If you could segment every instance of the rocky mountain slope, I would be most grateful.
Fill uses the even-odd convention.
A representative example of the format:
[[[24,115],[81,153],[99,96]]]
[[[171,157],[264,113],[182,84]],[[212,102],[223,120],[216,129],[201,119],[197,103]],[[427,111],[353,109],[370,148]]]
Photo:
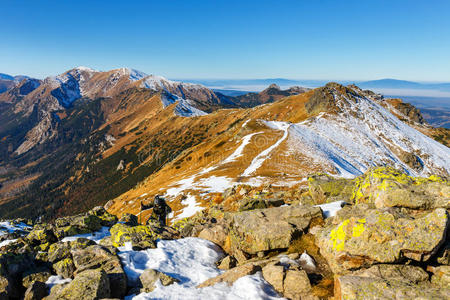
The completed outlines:
[[[123,69],[101,72],[84,67],[78,67],[57,76],[38,81],[29,79],[0,95],[0,181],[0,213],[13,214],[34,212],[35,216],[49,211],[48,217],[63,213],[62,207],[67,206],[68,211],[75,209],[81,211],[94,204],[100,204],[127,191],[184,150],[200,142],[210,134],[199,127],[189,130],[185,140],[177,140],[179,130],[186,131],[192,123],[203,126],[211,126],[206,119],[198,123],[196,117],[221,108],[240,106],[239,99],[221,95],[199,85],[170,81],[158,76],[144,74],[135,70]],[[159,160],[150,164],[142,160],[148,149],[156,144],[162,145],[154,155]],[[117,170],[122,160],[125,165],[123,170]],[[97,187],[105,185],[111,187],[106,191]],[[219,122],[219,115],[214,115],[215,122]],[[231,123],[219,126],[224,129]],[[141,136],[145,130],[148,134]]]
[[[291,197],[299,192],[297,188],[272,186],[262,189],[242,185],[228,190],[206,210],[167,226],[161,226],[153,222],[141,226],[138,215],[125,214],[119,217],[109,213],[102,207],[96,207],[82,214],[60,218],[50,223],[34,223],[24,218],[0,222],[0,264],[2,268],[0,294],[7,299],[93,299],[115,298],[124,299],[177,299],[181,298],[242,299],[448,299],[450,292],[449,228],[450,186],[447,180],[435,175],[428,177],[414,177],[393,168],[372,168],[354,179],[339,179],[329,175],[319,174],[308,177],[308,186],[296,197]]]
[[[268,185],[278,185],[305,186],[308,174],[322,172],[345,178],[350,178],[360,175],[371,167],[381,165],[392,165],[414,176],[426,176],[434,173],[448,177],[450,162],[450,152],[449,148],[428,137],[405,123],[381,105],[385,100],[378,95],[365,92],[353,86],[346,87],[332,83],[321,88],[249,110],[229,111],[227,118],[234,116],[232,126],[224,133],[205,140],[196,146],[182,152],[172,161],[143,181],[137,186],[109,203],[108,207],[113,213],[139,212],[140,202],[145,201],[148,196],[158,193],[166,195],[177,208],[174,218],[180,218],[208,206],[214,197],[206,198],[203,193],[220,193],[228,188],[243,184],[255,186]],[[219,113],[207,115],[209,125]],[[429,126],[416,123],[415,127],[424,130]],[[228,120],[221,120],[224,125]]]

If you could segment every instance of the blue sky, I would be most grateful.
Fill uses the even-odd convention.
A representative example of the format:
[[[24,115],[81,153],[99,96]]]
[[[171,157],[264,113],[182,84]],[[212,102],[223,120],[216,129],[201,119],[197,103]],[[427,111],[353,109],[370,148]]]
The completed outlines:
[[[83,65],[102,70],[125,66],[171,78],[274,78],[356,80],[387,78],[424,81],[450,81],[450,1],[385,0],[333,1],[329,0],[315,1],[263,1],[198,1],[194,0],[146,1],[35,1],[8,0],[0,2],[0,72],[11,74],[23,74],[40,77],[57,74],[76,66]]]

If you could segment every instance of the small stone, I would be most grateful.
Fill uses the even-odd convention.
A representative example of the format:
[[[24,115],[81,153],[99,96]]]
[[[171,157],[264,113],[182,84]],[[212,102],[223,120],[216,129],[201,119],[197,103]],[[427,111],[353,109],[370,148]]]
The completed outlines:
[[[226,257],[222,259],[221,263],[219,264],[218,268],[224,270],[228,270],[236,266],[236,260],[231,256],[226,256]]]

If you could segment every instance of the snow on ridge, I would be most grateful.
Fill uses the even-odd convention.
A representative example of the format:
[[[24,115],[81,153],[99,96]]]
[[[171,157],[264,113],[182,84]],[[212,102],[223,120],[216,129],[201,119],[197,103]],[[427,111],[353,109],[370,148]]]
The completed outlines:
[[[254,135],[262,133],[263,132],[255,132],[257,133],[252,133],[247,135],[242,138],[242,142],[235,151],[222,162],[222,164],[224,164],[229,163],[234,161],[238,158],[241,157],[244,149],[249,143],[251,139]],[[244,127],[245,123],[244,125],[241,127]],[[248,121],[247,119],[246,123]]]
[[[268,148],[263,151],[254,158],[251,163],[247,168],[241,175],[245,177],[250,175],[255,172],[259,168],[260,168],[266,159],[269,158],[271,152],[281,144],[288,136],[288,131],[291,125],[291,124],[286,122],[268,121],[263,121],[267,126],[273,129],[281,130],[285,131],[283,135],[278,141]]]
[[[450,174],[450,149],[428,137],[398,119],[394,115],[377,103],[367,98],[355,96],[355,101],[337,95],[336,104],[342,111],[338,114],[325,114],[320,118],[314,118],[297,124],[293,124],[289,130],[289,139],[291,148],[295,149],[303,155],[312,158],[314,163],[321,164],[327,164],[334,167],[341,177],[352,177],[360,175],[365,172],[368,168],[379,165],[388,165],[392,164],[396,167],[404,170],[412,176],[425,176],[443,170]],[[409,153],[415,153],[422,160],[424,167],[421,172],[417,172],[404,163],[394,152],[403,151]]]
[[[178,103],[176,106],[174,111],[176,115],[183,117],[193,117],[207,115],[207,113],[201,110],[196,108],[192,105],[191,104],[190,100],[184,99],[176,95],[167,92],[161,94],[161,99],[164,108],[174,103]]]
[[[88,72],[98,72],[98,71],[89,67],[83,66],[79,66],[73,69],[76,70]]]

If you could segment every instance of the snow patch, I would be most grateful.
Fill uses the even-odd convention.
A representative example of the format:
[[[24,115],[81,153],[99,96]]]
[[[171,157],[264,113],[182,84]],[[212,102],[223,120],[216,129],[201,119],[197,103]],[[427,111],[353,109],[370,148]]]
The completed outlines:
[[[260,168],[263,163],[269,156],[272,151],[276,148],[286,139],[288,135],[288,131],[290,124],[285,122],[269,121],[264,121],[264,124],[273,129],[279,130],[283,130],[284,132],[283,136],[275,143],[259,154],[253,159],[249,167],[243,172],[241,176],[248,176],[255,172],[259,168]]]
[[[185,199],[181,201],[181,204],[187,206],[182,209],[182,213],[178,215],[176,219],[174,221],[183,219],[184,218],[190,217],[199,211],[203,210],[204,208],[198,205],[196,198],[194,195],[188,194]]]
[[[246,145],[248,145],[251,139],[254,135],[262,133],[263,132],[255,132],[257,133],[252,133],[247,135],[242,138],[242,142],[239,146],[230,156],[225,159],[222,163],[223,164],[229,163],[234,161],[238,158],[242,156],[243,151]],[[244,123],[243,127],[245,125]]]
[[[49,290],[54,286],[60,284],[64,284],[69,283],[73,280],[69,278],[65,279],[58,275],[53,275],[49,277],[45,283],[46,285]]]
[[[224,271],[218,270],[215,263],[225,256],[219,248],[211,242],[197,238],[185,238],[169,241],[164,240],[158,241],[156,249],[149,249],[141,251],[134,251],[126,247],[120,248],[119,256],[124,266],[124,270],[132,285],[137,285],[138,279],[144,270],[149,268],[163,272],[181,281],[168,286],[164,286],[158,282],[154,291],[126,297],[126,299],[238,299],[280,299],[269,284],[265,282],[260,273],[250,276],[241,277],[231,287],[224,283],[209,287],[199,289],[195,286],[209,279],[219,275]]]
[[[333,202],[324,204],[317,205],[315,206],[320,207],[323,213],[324,218],[327,218],[336,216],[336,213],[347,203],[343,201],[337,201]]]
[[[18,231],[26,231],[31,229],[32,227],[26,224],[21,222],[17,224],[12,224],[11,222],[7,221],[2,221],[4,222],[0,222],[0,236],[3,235],[10,233],[12,233]]]
[[[66,237],[62,239],[62,242],[74,241],[79,238],[85,238],[93,241],[97,243],[104,238],[110,236],[110,232],[109,229],[111,228],[103,226],[100,230],[92,233],[82,234]]]

